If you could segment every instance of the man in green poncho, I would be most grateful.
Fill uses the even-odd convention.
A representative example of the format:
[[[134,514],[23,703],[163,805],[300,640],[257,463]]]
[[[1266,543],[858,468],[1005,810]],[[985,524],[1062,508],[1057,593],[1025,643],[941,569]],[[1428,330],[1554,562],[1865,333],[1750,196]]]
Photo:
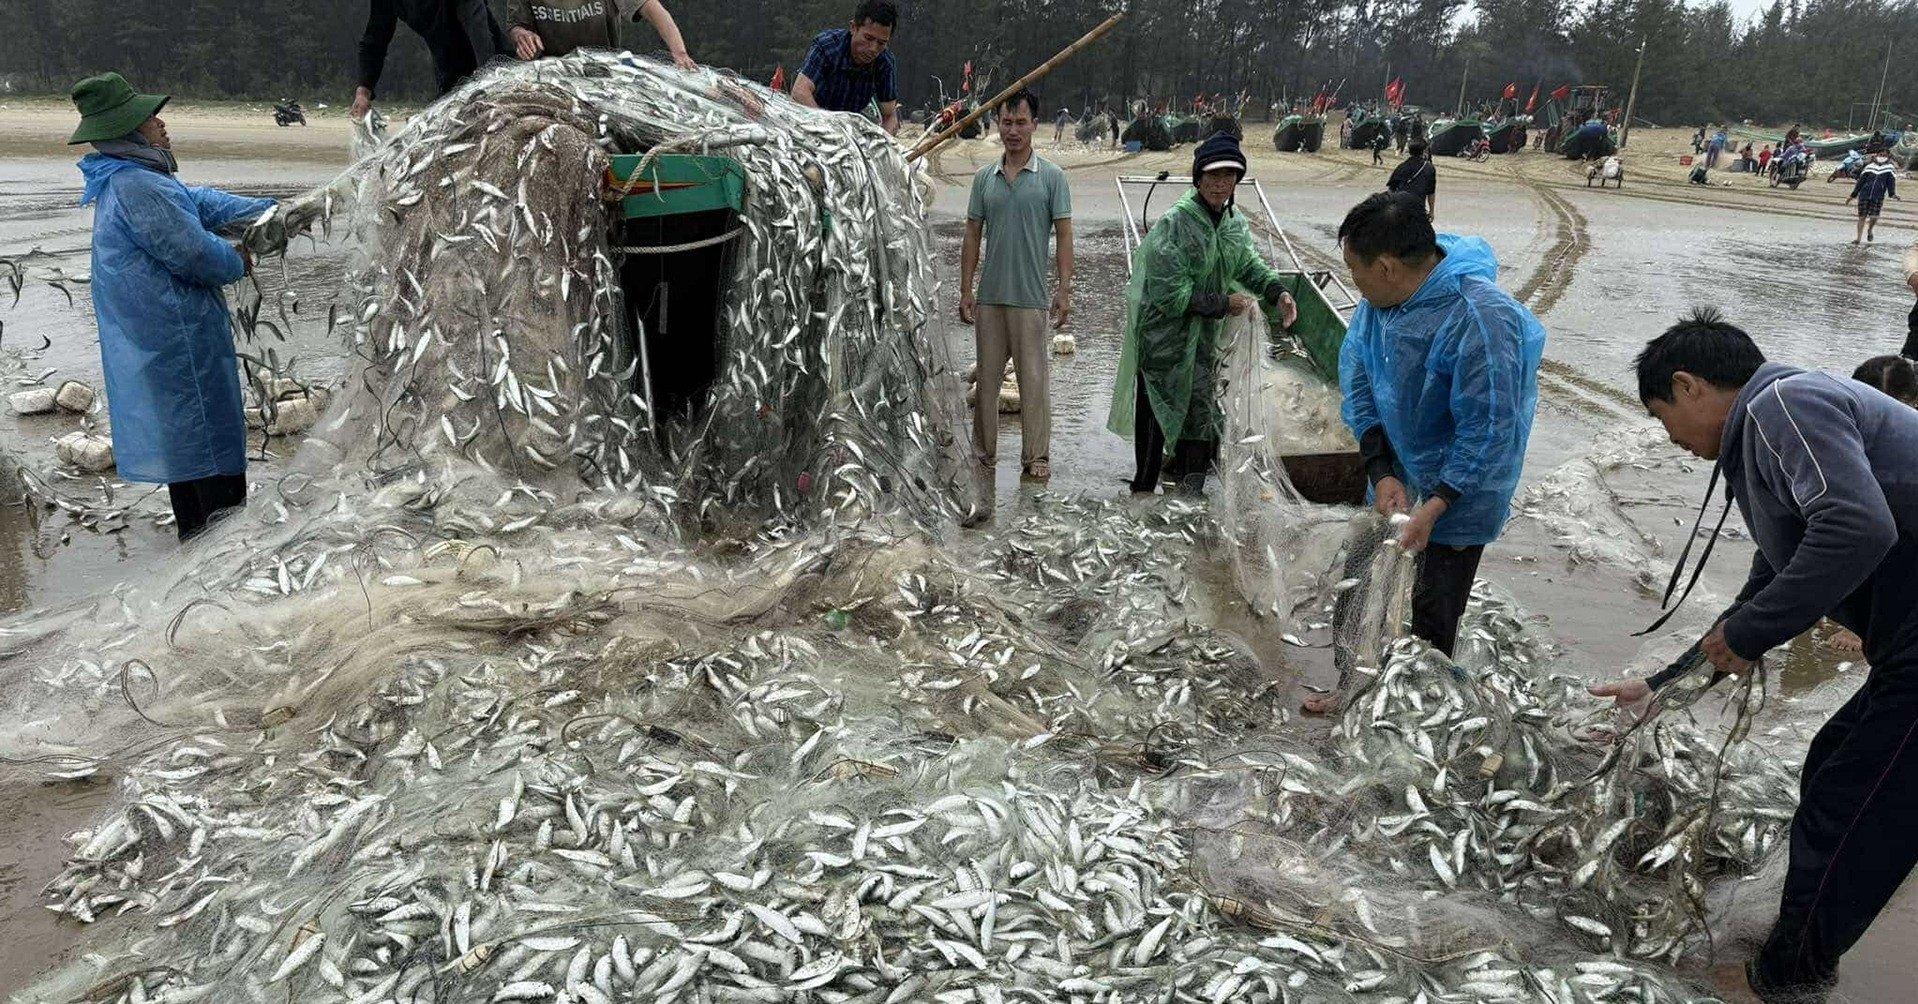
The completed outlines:
[[[1115,434],[1133,437],[1137,467],[1130,487],[1137,493],[1155,492],[1170,443],[1184,491],[1200,494],[1224,424],[1216,387],[1218,354],[1227,316],[1244,314],[1259,299],[1278,308],[1285,328],[1296,320],[1298,307],[1278,274],[1259,258],[1248,226],[1233,206],[1233,194],[1247,167],[1237,138],[1217,132],[1196,149],[1192,172],[1194,186],[1152,227],[1136,253],[1128,292],[1128,321],[1108,425]]]

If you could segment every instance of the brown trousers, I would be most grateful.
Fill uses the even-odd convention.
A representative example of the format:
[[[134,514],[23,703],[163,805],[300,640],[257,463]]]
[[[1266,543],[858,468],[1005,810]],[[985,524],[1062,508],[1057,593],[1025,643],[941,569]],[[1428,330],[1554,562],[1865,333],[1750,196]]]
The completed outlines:
[[[974,416],[975,457],[984,467],[996,465],[998,436],[998,389],[1009,357],[1012,362],[1021,400],[1022,466],[1045,460],[1049,465],[1050,421],[1048,311],[1043,308],[1023,308],[981,304],[976,307],[975,332],[979,390]]]

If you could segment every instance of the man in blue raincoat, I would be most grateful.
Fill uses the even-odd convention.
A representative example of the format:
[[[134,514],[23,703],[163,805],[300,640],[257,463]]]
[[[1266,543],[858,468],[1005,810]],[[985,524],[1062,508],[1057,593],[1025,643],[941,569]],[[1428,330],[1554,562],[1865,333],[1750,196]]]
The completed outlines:
[[[1338,233],[1346,263],[1364,300],[1355,311],[1340,355],[1343,418],[1360,445],[1378,511],[1408,517],[1398,529],[1398,545],[1422,556],[1413,591],[1412,631],[1450,657],[1483,550],[1502,530],[1517,486],[1538,398],[1537,378],[1546,332],[1529,311],[1496,285],[1497,263],[1490,246],[1478,238],[1434,234],[1422,200],[1408,192],[1374,194],[1349,212]],[[1307,711],[1331,710],[1335,698],[1308,703]]]
[[[157,116],[168,96],[138,94],[119,74],[109,73],[79,81],[71,94],[82,118],[69,144],[91,143],[96,150],[78,163],[86,184],[81,205],[96,204],[92,252],[93,297],[97,318],[114,449],[119,475],[128,481],[167,484],[181,540],[190,539],[219,511],[245,504],[245,424],[236,357],[222,287],[243,277],[250,264],[214,232],[258,216],[276,204],[271,199],[245,198],[180,182],[164,121]]]

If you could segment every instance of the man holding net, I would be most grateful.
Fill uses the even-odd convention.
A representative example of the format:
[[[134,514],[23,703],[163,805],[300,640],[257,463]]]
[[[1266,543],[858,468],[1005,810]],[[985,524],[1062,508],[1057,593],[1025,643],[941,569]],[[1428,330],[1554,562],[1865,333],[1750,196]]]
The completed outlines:
[[[1507,517],[1520,474],[1537,402],[1537,375],[1547,335],[1535,316],[1495,284],[1498,266],[1489,244],[1478,238],[1435,234],[1421,197],[1408,191],[1373,195],[1349,212],[1338,233],[1343,255],[1363,299],[1353,315],[1339,358],[1344,420],[1361,447],[1376,509],[1398,522],[1397,545],[1420,558],[1412,593],[1411,631],[1450,657],[1484,547],[1498,537]],[[1303,709],[1326,714],[1337,707],[1338,694],[1310,698]]]
[[[1743,967],[1717,974],[1732,1000],[1823,1001],[1836,983],[1838,961],[1862,936],[1918,862],[1918,647],[1918,411],[1862,383],[1768,362],[1746,333],[1707,309],[1685,319],[1648,344],[1636,361],[1642,401],[1679,446],[1715,465],[1759,549],[1743,589],[1689,656],[1647,680],[1627,680],[1592,688],[1636,714],[1650,709],[1654,692],[1708,660],[1719,676],[1747,673],[1766,652],[1809,630],[1825,616],[1862,636],[1871,671],[1864,684],[1815,736],[1806,755],[1778,918],[1759,953]]]
[[[1227,317],[1244,315],[1262,301],[1289,329],[1297,319],[1297,305],[1282,277],[1260,258],[1245,218],[1235,209],[1234,194],[1248,167],[1238,139],[1221,131],[1197,146],[1192,169],[1193,187],[1154,223],[1134,255],[1133,274],[1127,289],[1128,318],[1107,426],[1110,430],[1135,442],[1135,474],[1130,486],[1133,493],[1154,494],[1170,451],[1184,492],[1201,495],[1224,426],[1216,380]]]
[[[182,183],[161,110],[170,97],[137,93],[118,73],[108,73],[80,81],[71,93],[82,118],[69,144],[90,143],[96,151],[79,162],[85,182],[81,205],[95,204],[92,244],[93,294],[118,474],[129,482],[167,484],[180,540],[190,540],[221,512],[246,504],[245,412],[223,286],[239,281],[252,267],[245,253],[215,233],[256,218],[276,205],[273,199],[243,197]]]
[[[815,38],[791,93],[794,101],[814,108],[863,114],[876,103],[881,125],[889,133],[896,135],[900,126],[897,105],[895,57],[888,50],[898,17],[897,7],[889,0],[862,0],[848,28],[824,31]]]

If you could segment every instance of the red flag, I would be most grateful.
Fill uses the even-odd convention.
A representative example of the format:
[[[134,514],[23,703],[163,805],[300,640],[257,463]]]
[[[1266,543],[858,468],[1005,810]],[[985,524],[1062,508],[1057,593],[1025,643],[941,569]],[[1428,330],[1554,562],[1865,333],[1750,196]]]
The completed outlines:
[[[1525,114],[1532,114],[1536,108],[1539,96],[1539,91],[1542,86],[1542,81],[1536,85],[1524,109]]]
[[[1571,92],[1570,85],[1563,85],[1549,93],[1549,97],[1554,100],[1563,100],[1569,97]]]
[[[1395,109],[1403,105],[1404,89],[1402,78],[1395,78],[1386,88],[1386,96],[1388,104]]]
[[[1515,81],[1507,85],[1503,92],[1503,98],[1510,100],[1515,99],[1517,94],[1518,86]]]
[[[785,76],[782,63],[782,65],[777,66],[770,84],[771,89],[776,92],[783,91],[785,87]]]
[[[963,71],[962,88],[962,93],[970,93],[970,84],[973,74],[973,65],[970,60],[965,63]]]

